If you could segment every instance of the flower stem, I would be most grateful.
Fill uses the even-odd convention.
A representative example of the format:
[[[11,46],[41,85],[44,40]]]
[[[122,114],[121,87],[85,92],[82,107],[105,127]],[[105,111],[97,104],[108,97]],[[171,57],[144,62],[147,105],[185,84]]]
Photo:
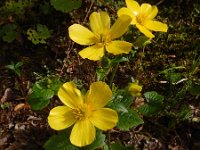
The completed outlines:
[[[118,67],[119,67],[119,63],[117,63],[112,73],[112,76],[111,77],[109,86],[112,87],[112,84],[117,71]]]

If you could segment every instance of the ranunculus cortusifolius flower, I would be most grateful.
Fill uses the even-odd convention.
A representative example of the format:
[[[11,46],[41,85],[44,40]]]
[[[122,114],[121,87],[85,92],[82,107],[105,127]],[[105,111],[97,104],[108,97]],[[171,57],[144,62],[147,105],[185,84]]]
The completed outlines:
[[[118,115],[116,111],[109,108],[104,108],[112,96],[112,91],[106,83],[99,81],[100,82],[95,82],[91,84],[90,88],[86,94],[87,95],[83,95],[80,90],[76,88],[75,84],[72,82],[67,82],[61,86],[58,92],[58,96],[64,105],[65,106],[58,106],[52,109],[49,114],[48,118],[48,122],[51,128],[57,130],[62,130],[67,128],[73,125],[72,130],[70,135],[70,139],[71,143],[75,145],[80,147],[88,145],[92,143],[95,139],[96,130],[95,127],[105,131],[111,129],[117,125],[118,119]]]
[[[87,58],[91,60],[95,61],[99,60],[104,56],[105,50],[110,53],[114,55],[123,54],[123,53],[127,54],[131,51],[132,44],[128,42],[118,40],[114,40],[122,36],[127,30],[129,25],[130,25],[131,19],[129,16],[125,15],[120,16],[113,25],[114,26],[110,27],[110,18],[108,14],[108,13],[102,11],[100,12],[94,12],[90,15],[89,19],[90,21],[89,23],[91,30],[79,24],[74,24],[72,25],[68,28],[69,32],[69,37],[75,42],[81,45],[87,45],[90,47],[87,47],[80,51],[79,54],[82,58]]]
[[[169,27],[165,24],[155,20],[154,19],[156,16],[158,12],[158,10],[157,6],[151,6],[151,5],[147,3],[143,3],[141,6],[134,0],[126,0],[126,3],[127,7],[124,7],[118,10],[118,15],[119,17],[123,15],[129,15],[132,19],[132,20],[131,24],[136,25],[136,26],[139,30],[141,32],[147,37],[149,38],[153,38],[154,36],[151,31],[156,31],[167,32],[168,28]]]

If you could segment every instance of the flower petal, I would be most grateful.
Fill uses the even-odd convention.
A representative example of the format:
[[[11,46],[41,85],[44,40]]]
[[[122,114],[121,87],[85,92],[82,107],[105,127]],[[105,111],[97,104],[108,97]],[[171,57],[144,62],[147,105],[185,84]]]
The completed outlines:
[[[106,49],[108,52],[113,54],[114,55],[122,54],[123,53],[128,54],[130,52],[132,45],[131,43],[123,41],[115,40],[117,41],[113,41],[109,42],[106,46]]]
[[[136,26],[140,31],[141,32],[146,36],[149,38],[151,38],[156,37],[150,32],[152,31],[150,31],[146,28],[145,27],[140,25],[141,24],[136,24]]]
[[[70,140],[73,145],[81,147],[84,146],[91,144],[94,141],[95,137],[96,134],[94,125],[87,119],[83,119],[85,120],[81,120],[77,121],[72,129],[70,137]]]
[[[152,6],[152,11],[148,14],[147,18],[150,19],[151,19],[155,18],[156,14],[157,16],[158,10],[157,6]]]
[[[101,34],[103,29],[102,26],[102,22],[101,18],[100,13],[96,12],[93,12],[90,16],[90,18],[89,16],[91,30],[95,33]]]
[[[147,3],[143,3],[140,8],[140,12],[141,14],[145,14],[145,16],[147,16],[151,13],[152,9],[152,6],[151,5]]]
[[[75,24],[71,25],[68,29],[69,33],[69,37],[75,42],[81,45],[90,45],[94,44],[97,40],[97,39],[94,34],[94,32],[93,34],[90,30],[79,24]]]
[[[118,116],[117,112],[109,108],[100,108],[102,109],[98,109],[96,112],[95,110],[91,118],[90,117],[90,121],[94,124],[93,125],[102,130],[107,130],[111,129],[116,126],[116,125],[118,121]]]
[[[122,15],[119,17],[118,18],[114,24],[111,28],[110,33],[111,39],[114,39],[120,37],[127,31],[128,27],[130,24],[132,20],[129,16],[125,15]]]
[[[110,18],[107,13],[102,11],[103,12],[97,13],[99,12],[94,12],[91,14],[89,20],[90,18],[90,26],[93,32],[97,34],[97,35],[101,35],[100,34],[108,32],[110,28]]]
[[[85,103],[90,104],[95,108],[100,108],[105,106],[112,97],[112,92],[108,85],[106,83],[99,81],[97,82],[95,82],[90,85],[90,89],[88,91],[86,95]]]
[[[148,21],[146,21],[144,26],[150,30],[157,31],[167,32],[168,28],[167,24],[162,23],[158,21],[154,21],[150,20]]]
[[[140,10],[140,6],[136,1],[132,0],[126,0],[126,4],[128,9],[130,9],[136,16],[138,14]]]
[[[62,130],[67,128],[73,124],[75,123],[76,119],[75,119],[73,114],[72,109],[66,106],[58,106],[54,108],[50,111],[50,113],[48,117],[48,122],[51,128],[55,129],[56,130]]]
[[[79,52],[79,55],[83,58],[88,58],[88,59],[96,61],[101,59],[102,56],[103,58],[104,52],[104,48],[103,44],[96,44],[93,46],[91,46],[84,49]]]
[[[102,12],[104,11],[100,12],[101,20],[102,20],[103,32],[105,35],[110,29],[110,18],[107,12]]]
[[[118,16],[125,15],[127,15],[131,17],[132,19],[131,25],[132,24],[136,24],[136,18],[132,11],[129,9],[124,7],[120,9],[119,9],[117,13],[118,13]]]
[[[59,88],[58,95],[58,96],[63,103],[67,106],[71,108],[75,108],[81,104],[83,104],[83,98],[79,89],[78,90],[73,82],[68,82],[64,84]]]

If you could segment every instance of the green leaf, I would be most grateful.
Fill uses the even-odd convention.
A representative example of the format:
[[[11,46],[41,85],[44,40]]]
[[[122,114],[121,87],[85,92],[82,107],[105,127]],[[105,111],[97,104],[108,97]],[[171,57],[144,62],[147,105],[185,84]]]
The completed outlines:
[[[146,104],[142,105],[140,108],[139,106],[139,111],[145,116],[150,116],[156,114],[158,114],[162,108],[160,104],[148,105],[150,104]]]
[[[151,43],[150,39],[145,36],[141,36],[137,38],[136,43],[135,41],[133,45],[135,46],[133,47],[142,48],[147,45]]]
[[[15,24],[9,24],[5,25],[2,29],[3,35],[3,38],[2,36],[3,41],[10,43],[16,39],[17,32],[15,31],[17,27]]]
[[[66,131],[62,131],[57,134],[59,135],[55,135],[49,138],[49,139],[44,145],[44,149],[47,150],[80,150],[79,148],[71,144],[70,140],[69,139],[70,131],[68,130],[64,130]]]
[[[129,61],[129,59],[125,57],[119,56],[118,57],[114,57],[116,58],[110,60],[110,66],[113,66],[121,62],[125,62]]]
[[[129,109],[128,112],[119,112],[119,121],[117,125],[118,128],[122,130],[127,131],[131,128],[132,128],[144,123],[143,120],[142,120],[137,112],[131,109]]]
[[[106,137],[101,131],[97,130],[96,137],[95,141],[91,144],[83,148],[85,150],[94,150],[103,146],[104,144],[105,146],[105,137]]]
[[[188,90],[191,95],[200,95],[200,85],[192,85],[192,87],[188,89],[190,90]]]
[[[105,69],[101,68],[98,68],[96,69],[97,81],[103,81],[105,79],[106,75],[106,73],[107,73]]]
[[[52,31],[47,28],[47,26],[39,24],[37,24],[37,30],[30,28],[27,30],[28,39],[32,41],[32,43],[36,45],[36,44],[43,43],[41,44],[46,44],[46,40],[51,37]]]
[[[144,93],[144,95],[148,103],[152,105],[157,104],[159,104],[163,102],[164,98],[165,97],[161,95],[154,91],[150,91],[152,92],[148,92]]]
[[[53,91],[49,89],[43,89],[39,90],[39,89],[30,94],[30,96],[28,98],[28,102],[31,106],[33,110],[40,110],[44,108],[49,104],[50,100],[54,95],[54,91]]]
[[[128,94],[126,90],[122,89],[118,90],[113,94],[113,95],[112,99],[109,103],[108,105],[113,108],[118,108],[116,107],[122,108],[122,106],[119,105],[123,105],[123,107],[128,108],[130,107],[130,106],[133,102],[133,98],[129,93]]]
[[[81,8],[82,0],[52,0],[50,1],[52,6],[57,10],[62,12],[65,13],[72,11],[74,9],[78,9],[80,6]]]

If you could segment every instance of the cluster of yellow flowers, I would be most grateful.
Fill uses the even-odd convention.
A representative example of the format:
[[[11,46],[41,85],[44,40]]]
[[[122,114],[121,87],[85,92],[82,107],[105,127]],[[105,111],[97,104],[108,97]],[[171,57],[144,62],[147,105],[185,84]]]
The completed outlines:
[[[153,38],[154,36],[151,31],[158,31],[167,32],[167,25],[157,21],[153,20],[157,14],[158,10],[156,6],[152,6],[149,4],[145,3],[140,6],[136,1],[132,0],[126,0],[127,7],[119,8],[118,14],[118,18],[114,24],[110,28],[110,19],[109,15],[105,12],[94,12],[89,16],[91,30],[90,30],[79,24],[74,24],[69,27],[69,37],[75,42],[81,45],[89,45],[89,47],[85,48],[78,53],[83,58],[87,58],[96,61],[101,59],[106,51],[114,55],[123,54],[123,53],[128,54],[132,48],[132,44],[128,42],[117,40],[116,39],[120,37],[127,31],[130,24],[135,25],[143,34],[149,38]],[[62,102],[66,106],[58,106],[52,109],[48,117],[48,122],[51,128],[58,130],[62,130],[74,125],[71,132],[70,139],[71,143],[75,145],[80,147],[91,144],[95,139],[95,133],[96,135],[95,127],[105,131],[111,129],[116,126],[118,121],[118,117],[117,112],[109,108],[104,108],[112,97],[112,91],[106,83],[100,81],[92,83],[88,92],[84,96],[80,90],[76,88],[75,84],[72,82],[68,82],[64,84],[60,88],[58,92],[58,96]],[[133,96],[139,96],[143,86],[138,85],[138,83],[131,83],[128,89]]]

